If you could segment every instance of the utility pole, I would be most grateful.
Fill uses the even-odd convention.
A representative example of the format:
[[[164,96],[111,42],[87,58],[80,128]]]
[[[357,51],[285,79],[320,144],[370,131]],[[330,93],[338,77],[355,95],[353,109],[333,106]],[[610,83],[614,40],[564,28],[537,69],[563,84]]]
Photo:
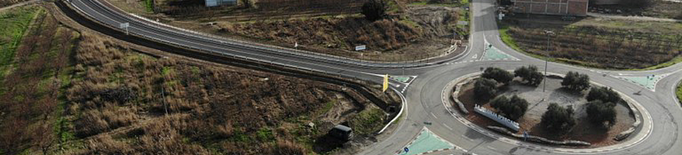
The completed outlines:
[[[554,32],[553,31],[545,30],[545,32],[547,36],[547,54],[545,60],[545,69],[544,74],[546,78],[547,76],[548,61],[550,54],[550,36],[554,34]],[[546,88],[546,83],[547,79],[543,80],[543,92],[545,92]]]

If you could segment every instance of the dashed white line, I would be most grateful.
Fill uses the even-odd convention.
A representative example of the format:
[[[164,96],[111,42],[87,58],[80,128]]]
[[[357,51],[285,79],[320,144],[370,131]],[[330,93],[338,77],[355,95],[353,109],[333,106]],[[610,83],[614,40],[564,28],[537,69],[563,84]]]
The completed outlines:
[[[443,123],[444,126],[450,130],[454,130],[446,124]]]
[[[433,117],[437,119],[438,117],[432,113],[430,113]]]

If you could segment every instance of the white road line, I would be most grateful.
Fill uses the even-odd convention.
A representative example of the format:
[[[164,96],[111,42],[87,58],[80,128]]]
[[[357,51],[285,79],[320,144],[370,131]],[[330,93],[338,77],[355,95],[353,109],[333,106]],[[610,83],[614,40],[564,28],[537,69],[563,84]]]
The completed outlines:
[[[430,113],[433,117],[437,119],[438,117],[432,113]]]
[[[474,140],[469,138],[464,135],[459,135],[462,137],[470,141],[474,142]]]
[[[450,130],[454,130],[452,128],[447,125],[448,124],[443,123],[444,126]]]

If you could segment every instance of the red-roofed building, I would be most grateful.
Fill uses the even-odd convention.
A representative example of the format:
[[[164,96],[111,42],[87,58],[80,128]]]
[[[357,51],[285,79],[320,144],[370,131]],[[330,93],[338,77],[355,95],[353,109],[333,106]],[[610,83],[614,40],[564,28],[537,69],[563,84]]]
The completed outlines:
[[[582,16],[586,16],[588,8],[588,0],[511,0],[514,4],[514,8],[515,12],[524,13],[540,14],[555,15],[565,15]]]

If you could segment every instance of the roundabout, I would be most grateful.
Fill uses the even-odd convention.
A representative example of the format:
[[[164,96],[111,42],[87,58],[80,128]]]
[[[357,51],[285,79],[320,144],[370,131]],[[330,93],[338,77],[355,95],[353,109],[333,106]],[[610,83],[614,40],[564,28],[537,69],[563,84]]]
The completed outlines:
[[[525,115],[517,120],[520,125],[521,131],[512,133],[516,136],[511,136],[506,133],[502,135],[520,141],[533,141],[531,140],[523,140],[523,133],[526,132],[527,136],[531,136],[542,137],[542,139],[549,139],[555,142],[570,141],[574,141],[581,142],[586,141],[591,146],[577,146],[553,144],[549,144],[544,140],[544,145],[567,148],[576,148],[580,149],[593,148],[597,148],[612,145],[621,145],[617,142],[638,134],[646,135],[650,133],[638,133],[641,131],[641,115],[642,111],[636,107],[642,107],[633,100],[622,93],[618,93],[623,96],[625,103],[617,104],[615,110],[618,114],[617,118],[616,125],[610,126],[606,132],[602,129],[587,122],[585,111],[586,102],[584,98],[585,94],[576,94],[566,90],[558,86],[558,79],[546,78],[549,82],[550,86],[547,92],[543,92],[541,87],[530,86],[519,83],[518,80],[513,81],[507,86],[503,86],[505,90],[500,91],[498,97],[516,95],[527,100],[530,104]],[[504,129],[503,125],[481,115],[473,112],[474,103],[478,105],[487,105],[487,101],[478,101],[472,98],[473,93],[472,89],[473,82],[480,77],[480,73],[473,73],[456,79],[446,85],[441,96],[444,105],[455,118],[466,118],[464,119],[457,119],[464,124],[476,124],[476,128],[483,128],[489,130],[489,126],[493,126],[502,127],[505,131],[510,128]],[[546,110],[549,103],[557,103],[561,106],[566,107],[571,106],[575,111],[575,118],[579,118],[577,122],[577,126],[570,128],[568,133],[554,135],[540,126],[540,117]],[[646,114],[647,128],[650,123],[650,117],[646,111],[642,112]],[[592,88],[599,87],[596,82]],[[535,144],[543,144],[543,142],[539,141]],[[553,74],[555,78],[560,75]],[[486,106],[486,109],[491,109],[491,107]],[[620,140],[615,140],[617,136]],[[638,141],[633,141],[630,143],[635,143]],[[648,132],[651,130],[643,130]]]

